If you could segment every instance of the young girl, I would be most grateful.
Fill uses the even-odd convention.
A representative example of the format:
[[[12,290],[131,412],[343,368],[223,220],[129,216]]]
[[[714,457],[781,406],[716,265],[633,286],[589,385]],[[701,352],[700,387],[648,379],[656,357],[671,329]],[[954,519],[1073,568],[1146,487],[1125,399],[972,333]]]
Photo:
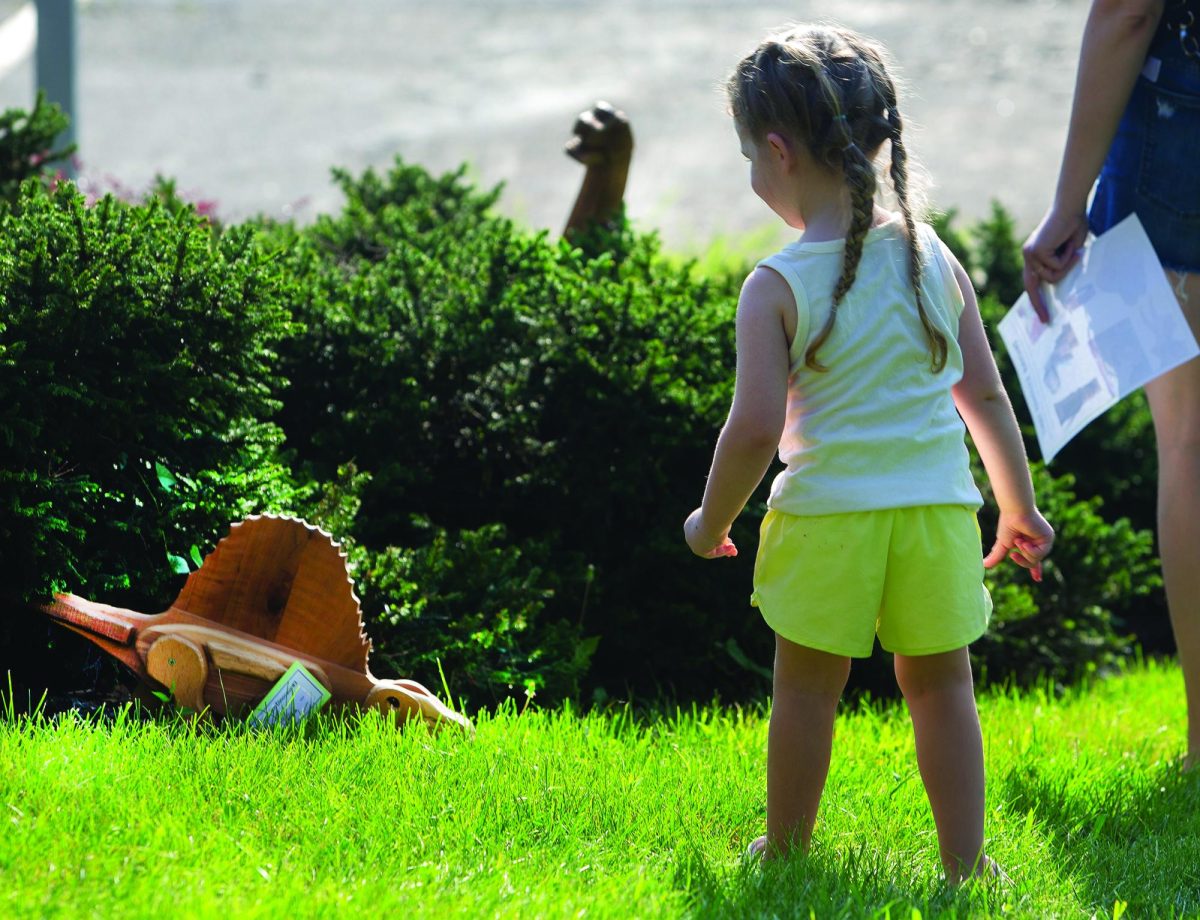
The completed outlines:
[[[1008,555],[1039,579],[1054,533],[1036,507],[1021,437],[991,354],[969,277],[928,226],[914,222],[896,92],[879,46],[850,31],[814,25],[769,38],[739,64],[726,87],[752,190],[790,226],[804,232],[797,241],[758,265],[743,285],[736,317],[737,363],[734,402],[718,443],[702,504],[684,523],[690,549],[705,559],[736,555],[729,528],[778,452],[786,467],[774,480],[761,533],[752,600],[776,634],[773,700],[768,742],[767,833],[750,846],[764,858],[808,848],[830,759],[835,711],[854,657],[869,657],[875,635],[894,656],[895,672],[913,721],[919,766],[932,809],[948,881],[999,871],[983,850],[984,780],[983,753],[967,646],[984,633],[992,606],[981,573]],[[996,543],[984,559],[975,512],[983,500],[970,475],[963,421],[987,469],[1000,510]],[[877,206],[874,161],[887,141],[899,215]]]

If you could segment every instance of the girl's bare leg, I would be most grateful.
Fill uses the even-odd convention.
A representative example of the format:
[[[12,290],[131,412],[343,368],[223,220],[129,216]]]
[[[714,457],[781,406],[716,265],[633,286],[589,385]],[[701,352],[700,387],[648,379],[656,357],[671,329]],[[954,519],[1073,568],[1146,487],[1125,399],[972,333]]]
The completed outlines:
[[[784,855],[796,849],[804,853],[808,849],[830,762],[834,721],[837,705],[849,674],[850,659],[801,646],[777,636],[773,686],[773,702],[769,728],[767,776],[767,838],[756,842],[765,856]]]
[[[1145,389],[1155,426],[1159,467],[1158,490],[1158,540],[1170,616],[1184,678],[1188,716],[1186,769],[1200,764],[1200,358],[1196,358],[1145,385]],[[1167,273],[1194,334],[1200,337],[1200,275]]]
[[[974,697],[969,656],[965,647],[951,652],[924,656],[894,655],[896,678],[907,702],[914,728],[918,763],[936,824],[941,857],[948,881],[955,884],[969,877],[996,871],[983,853],[984,799],[985,789],[982,738]]]

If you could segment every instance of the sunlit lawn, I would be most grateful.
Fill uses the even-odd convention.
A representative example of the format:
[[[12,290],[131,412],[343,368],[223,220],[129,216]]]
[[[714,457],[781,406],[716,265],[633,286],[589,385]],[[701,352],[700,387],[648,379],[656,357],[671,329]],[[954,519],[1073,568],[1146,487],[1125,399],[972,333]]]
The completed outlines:
[[[932,823],[916,768],[907,716],[894,705],[861,710],[840,717],[833,768],[810,858],[754,870],[739,860],[743,847],[763,828],[766,710],[707,709],[635,719],[625,710],[579,716],[567,710],[483,713],[474,738],[388,728],[374,718],[360,722],[326,721],[303,732],[257,734],[170,721],[0,718],[0,916],[17,917],[547,916],[551,917],[756,916],[937,916],[1200,916],[1200,776],[1179,777],[1184,713],[1181,677],[1172,667],[1151,665],[1058,700],[1046,692],[983,696],[981,708],[988,751],[990,849],[1015,880],[1012,887],[949,892],[940,881]]]

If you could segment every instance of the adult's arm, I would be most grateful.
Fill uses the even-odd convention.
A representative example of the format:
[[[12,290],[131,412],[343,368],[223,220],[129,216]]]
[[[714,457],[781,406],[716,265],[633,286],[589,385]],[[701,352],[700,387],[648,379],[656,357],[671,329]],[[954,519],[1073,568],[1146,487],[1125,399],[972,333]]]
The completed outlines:
[[[1048,314],[1039,288],[1041,283],[1059,281],[1072,266],[1087,235],[1086,205],[1088,194],[1106,157],[1163,12],[1163,0],[1094,0],[1085,26],[1066,143],[1052,205],[1024,246],[1024,285],[1040,318],[1048,322]]]

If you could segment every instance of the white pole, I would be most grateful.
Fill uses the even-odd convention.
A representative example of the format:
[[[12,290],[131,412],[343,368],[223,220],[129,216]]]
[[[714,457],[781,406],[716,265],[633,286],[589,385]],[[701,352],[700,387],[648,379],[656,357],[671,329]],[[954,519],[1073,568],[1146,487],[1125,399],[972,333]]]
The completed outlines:
[[[76,33],[75,0],[37,0],[36,83],[38,88],[45,91],[49,101],[58,104],[70,120],[68,128],[58,140],[61,145],[75,143],[78,137],[78,115],[75,103],[76,73]],[[74,177],[74,166],[68,161],[63,167],[68,176]]]

